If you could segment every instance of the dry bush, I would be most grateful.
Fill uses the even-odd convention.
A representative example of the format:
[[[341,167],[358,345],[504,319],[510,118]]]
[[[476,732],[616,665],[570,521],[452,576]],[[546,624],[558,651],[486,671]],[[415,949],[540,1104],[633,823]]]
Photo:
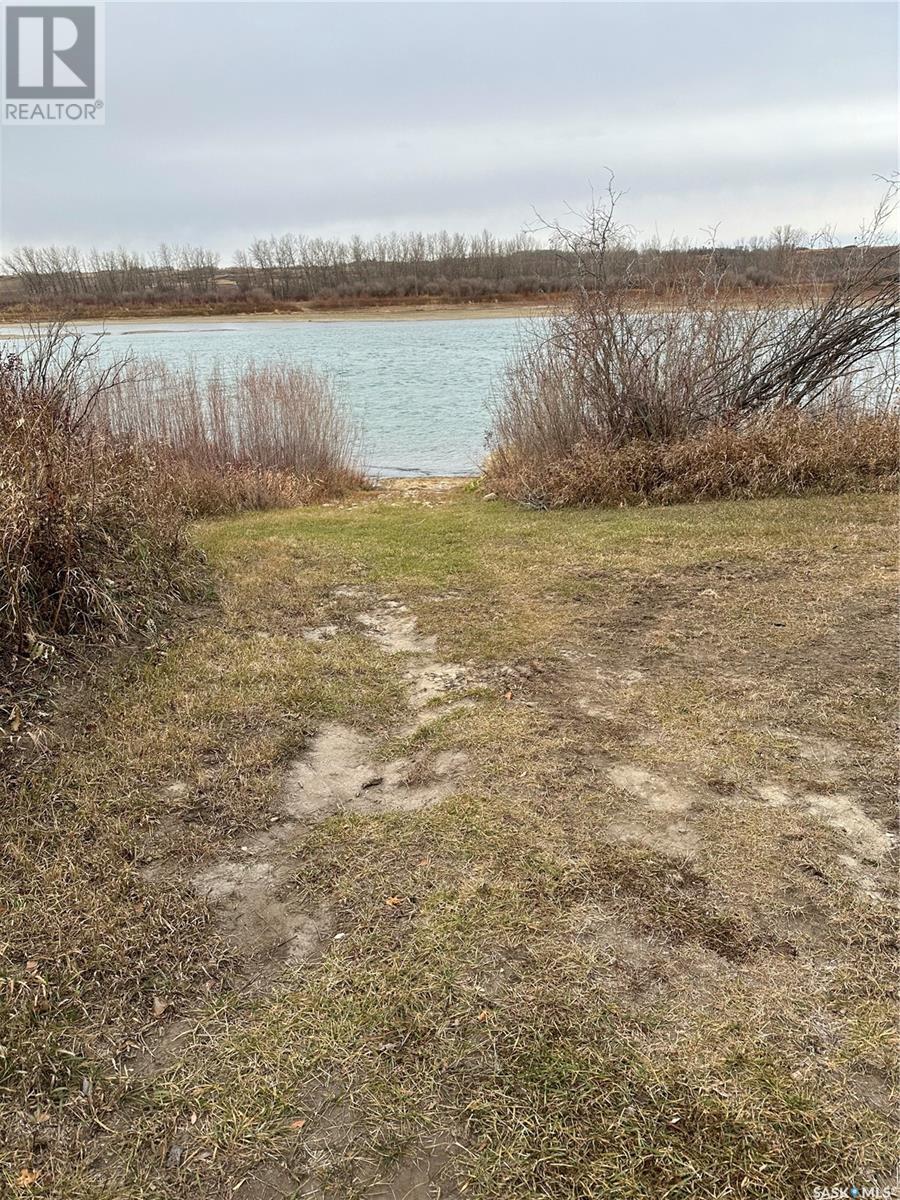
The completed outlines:
[[[669,476],[678,461],[691,462],[699,448],[720,439],[738,447],[757,445],[769,421],[777,434],[765,442],[765,454],[790,453],[802,442],[818,445],[826,430],[848,454],[857,445],[857,417],[874,403],[887,430],[894,401],[898,311],[896,253],[879,242],[893,206],[888,198],[853,253],[842,250],[836,281],[824,286],[802,275],[809,257],[797,254],[790,304],[768,294],[738,306],[724,297],[714,249],[690,265],[653,304],[637,307],[629,288],[630,250],[626,231],[614,221],[617,196],[611,189],[605,202],[589,208],[578,231],[553,227],[558,242],[578,261],[579,285],[569,306],[532,330],[508,366],[494,410],[487,474],[494,488],[522,498],[542,492],[546,503],[560,502],[551,481],[584,504],[592,500],[587,478],[595,480],[595,502],[610,502],[620,487],[628,502],[675,494],[690,500],[692,479],[702,494],[748,494],[746,481],[703,488],[702,474],[687,468],[682,483]],[[782,486],[775,460],[759,474],[759,489],[793,491],[802,485],[803,471],[786,470]],[[819,486],[848,475],[830,468],[812,472]],[[660,484],[640,482],[638,464],[662,473]],[[802,413],[829,420],[803,423],[786,418]],[[585,471],[585,485],[575,485],[577,470]]]
[[[281,363],[258,365],[251,363],[228,372],[221,364],[203,377],[192,367],[176,370],[155,359],[135,364],[104,392],[102,411],[103,426],[116,435],[152,447],[182,507],[193,516],[221,515],[245,510],[299,505],[359,488],[366,482],[355,460],[356,434],[337,399],[329,379],[303,366]]]
[[[833,414],[813,415],[783,412],[775,416],[750,421],[740,427],[713,425],[699,435],[670,442],[634,440],[616,448],[586,440],[562,458],[542,463],[504,459],[502,474],[495,463],[489,473],[494,489],[536,507],[661,504],[799,494],[805,492],[892,491],[898,484],[898,427],[892,413]]]
[[[148,630],[172,604],[193,593],[200,581],[199,561],[184,539],[185,524],[192,517],[304,503],[360,485],[365,481],[353,462],[354,438],[327,380],[305,369],[281,365],[244,368],[229,376],[219,369],[203,380],[194,371],[173,372],[160,363],[119,362],[103,367],[97,340],[56,327],[33,333],[24,352],[0,359],[0,729],[17,716],[26,683],[64,649]]]
[[[13,703],[13,690],[30,668],[47,662],[73,637],[90,640],[125,635],[151,624],[166,606],[192,588],[194,560],[183,540],[184,516],[167,488],[161,487],[154,455],[140,446],[101,436],[94,419],[105,394],[116,385],[122,367],[99,368],[95,348],[86,339],[52,330],[35,338],[26,356],[7,355],[0,364],[0,679],[0,720]]]

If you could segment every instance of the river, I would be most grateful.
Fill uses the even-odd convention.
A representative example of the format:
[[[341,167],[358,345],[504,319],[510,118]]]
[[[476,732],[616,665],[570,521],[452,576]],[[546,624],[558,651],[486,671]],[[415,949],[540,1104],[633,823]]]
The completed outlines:
[[[148,322],[111,322],[106,325],[75,325],[80,329],[100,335],[102,357],[111,359],[131,351],[135,356],[161,358],[175,368],[193,362],[202,373],[218,361],[225,369],[252,359],[259,363],[278,358],[311,365],[333,376],[338,393],[361,429],[362,457],[368,470],[382,475],[475,473],[484,456],[490,391],[524,327],[518,318],[483,319],[345,320],[306,322],[288,318],[266,318],[245,321],[195,320]]]

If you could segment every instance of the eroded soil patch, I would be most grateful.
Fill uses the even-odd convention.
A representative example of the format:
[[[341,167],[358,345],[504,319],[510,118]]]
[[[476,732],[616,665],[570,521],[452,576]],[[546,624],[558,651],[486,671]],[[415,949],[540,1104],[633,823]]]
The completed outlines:
[[[311,961],[333,935],[333,913],[327,904],[311,912],[298,902],[291,886],[296,846],[312,826],[330,817],[348,813],[367,815],[395,812],[414,812],[443,801],[459,788],[466,771],[467,757],[461,751],[420,752],[384,761],[378,754],[376,739],[339,723],[328,723],[311,738],[302,755],[288,767],[282,791],[280,810],[271,817],[269,828],[244,835],[229,857],[204,865],[190,878],[195,891],[209,902],[224,935],[233,946],[256,961]],[[412,716],[400,726],[399,736],[409,736],[433,718],[435,701],[453,702],[453,694],[467,679],[463,667],[434,659],[435,639],[421,636],[414,615],[400,602],[383,600],[381,606],[358,613],[357,622],[386,653],[404,656],[403,674]],[[338,626],[331,625],[302,631],[308,641],[328,640],[338,635]],[[359,598],[357,588],[340,589],[342,598]]]

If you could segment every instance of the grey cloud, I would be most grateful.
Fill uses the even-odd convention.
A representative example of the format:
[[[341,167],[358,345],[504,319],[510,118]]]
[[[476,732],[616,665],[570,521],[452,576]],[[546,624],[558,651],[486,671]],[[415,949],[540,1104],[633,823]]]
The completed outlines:
[[[556,212],[567,200],[577,204],[608,163],[629,190],[628,215],[638,226],[689,236],[716,220],[724,237],[746,235],[785,221],[816,227],[828,220],[849,233],[874,199],[873,176],[896,167],[896,12],[891,4],[798,3],[474,4],[112,3],[108,17],[108,123],[102,130],[3,129],[0,229],[4,245],[52,241],[149,246],[161,240],[201,240],[228,255],[252,233],[294,229],[310,233],[443,226],[514,232],[530,220],[532,205]]]

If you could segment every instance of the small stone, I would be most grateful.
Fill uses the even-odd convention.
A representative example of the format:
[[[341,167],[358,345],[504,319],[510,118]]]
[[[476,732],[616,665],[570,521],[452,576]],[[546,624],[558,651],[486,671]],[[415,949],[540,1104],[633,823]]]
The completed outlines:
[[[183,1149],[179,1146],[173,1144],[170,1148],[165,1161],[165,1167],[172,1169],[178,1168],[181,1162],[183,1154]]]
[[[496,492],[489,492],[484,495],[483,499],[485,502],[497,500],[498,497]]]

